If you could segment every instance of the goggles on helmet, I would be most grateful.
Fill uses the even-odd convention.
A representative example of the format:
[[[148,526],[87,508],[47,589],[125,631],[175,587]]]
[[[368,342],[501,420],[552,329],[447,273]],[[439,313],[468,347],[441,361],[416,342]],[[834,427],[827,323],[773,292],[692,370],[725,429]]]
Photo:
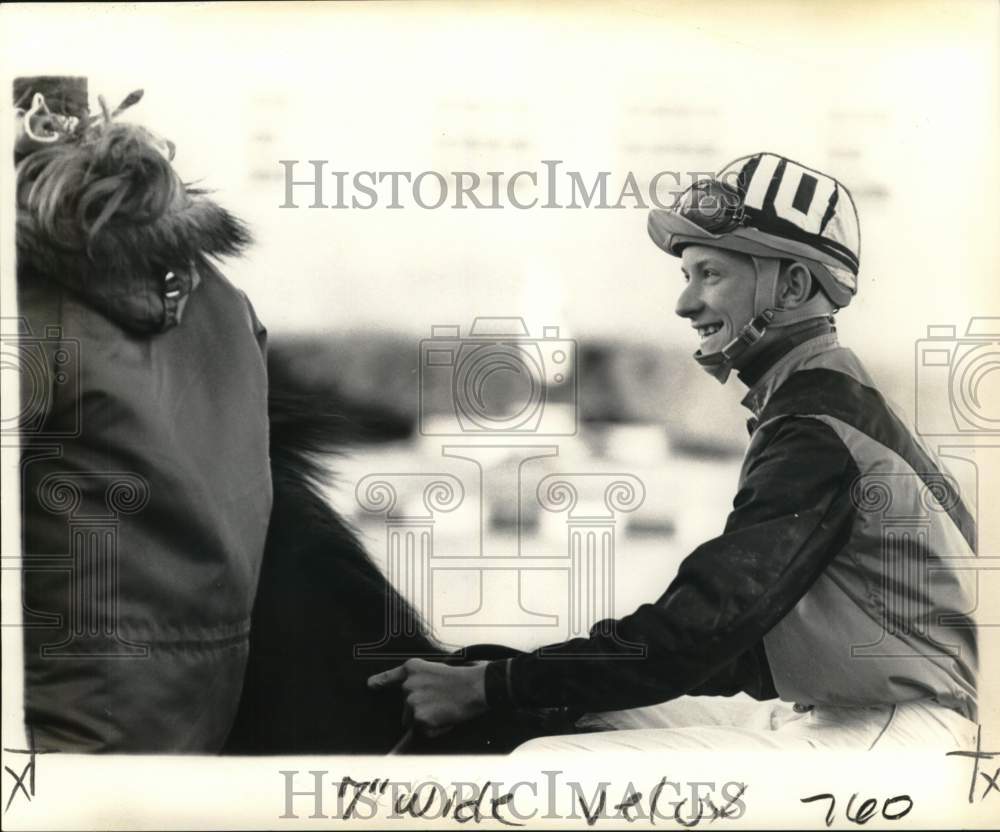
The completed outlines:
[[[710,234],[722,234],[727,233],[747,224],[749,220],[742,198],[736,189],[716,179],[704,179],[695,183],[678,197],[672,210]]]

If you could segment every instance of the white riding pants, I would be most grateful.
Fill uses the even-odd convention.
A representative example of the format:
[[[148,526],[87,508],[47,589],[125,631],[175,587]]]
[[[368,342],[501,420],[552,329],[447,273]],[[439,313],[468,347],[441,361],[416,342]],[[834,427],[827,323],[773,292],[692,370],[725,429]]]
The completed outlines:
[[[578,727],[596,730],[592,733],[537,738],[519,746],[514,753],[537,752],[656,750],[842,750],[950,750],[974,746],[976,725],[954,711],[931,701],[867,707],[800,706],[778,700],[758,701],[743,693],[732,697],[682,697],[669,702],[643,708],[587,714],[577,722]]]

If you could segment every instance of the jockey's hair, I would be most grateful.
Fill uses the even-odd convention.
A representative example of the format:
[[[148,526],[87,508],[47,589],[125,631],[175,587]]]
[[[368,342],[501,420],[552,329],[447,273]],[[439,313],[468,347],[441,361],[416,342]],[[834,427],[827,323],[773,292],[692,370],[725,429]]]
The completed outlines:
[[[135,124],[111,122],[89,130],[78,140],[56,143],[32,152],[21,160],[16,167],[18,209],[29,213],[43,232],[52,239],[62,240],[75,248],[88,247],[106,224],[126,223],[133,225],[150,224],[161,218],[178,199],[187,201],[189,192],[164,154],[162,141],[147,129]]]

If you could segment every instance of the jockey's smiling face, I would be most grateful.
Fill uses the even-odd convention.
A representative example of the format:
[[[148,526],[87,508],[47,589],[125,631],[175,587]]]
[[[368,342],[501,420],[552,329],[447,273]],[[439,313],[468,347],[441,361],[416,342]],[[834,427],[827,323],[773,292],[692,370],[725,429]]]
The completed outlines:
[[[705,355],[720,350],[735,337],[741,328],[753,317],[756,282],[756,269],[751,256],[718,248],[693,244],[685,247],[681,253],[682,271],[686,284],[678,299],[675,310],[676,314],[690,320],[700,339],[700,350]]]

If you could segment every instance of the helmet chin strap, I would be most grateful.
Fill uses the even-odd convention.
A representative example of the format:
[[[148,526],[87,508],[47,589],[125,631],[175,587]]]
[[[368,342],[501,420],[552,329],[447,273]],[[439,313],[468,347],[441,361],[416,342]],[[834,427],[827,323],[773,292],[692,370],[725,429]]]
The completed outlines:
[[[693,356],[703,369],[724,385],[737,362],[751,346],[763,338],[769,328],[786,327],[811,318],[828,317],[829,312],[810,312],[796,316],[790,311],[783,309],[777,305],[778,276],[780,272],[781,262],[774,258],[761,258],[753,256],[756,274],[754,305],[754,314],[733,339],[716,352],[705,354],[699,349]]]

